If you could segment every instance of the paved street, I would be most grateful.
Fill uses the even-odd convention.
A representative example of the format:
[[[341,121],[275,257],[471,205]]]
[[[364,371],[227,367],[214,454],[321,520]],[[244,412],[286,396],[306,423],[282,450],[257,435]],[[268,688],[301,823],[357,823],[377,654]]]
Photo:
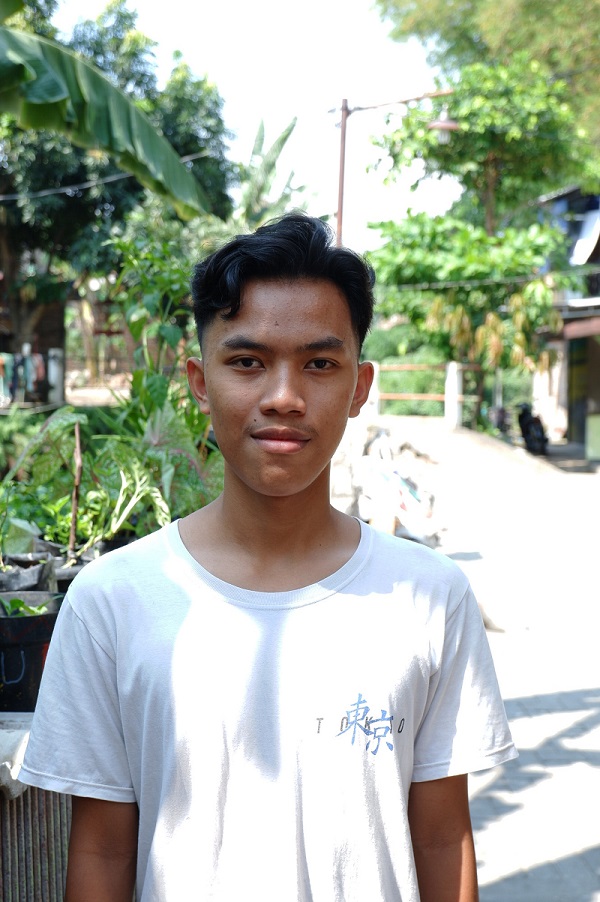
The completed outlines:
[[[472,811],[479,868],[481,902],[600,902],[600,524],[600,473],[565,472],[506,443],[466,431],[448,432],[441,421],[393,417],[380,420],[390,429],[397,447],[406,440],[433,459],[422,470],[436,496],[436,514],[445,528],[439,550],[455,559],[469,577],[486,616],[499,628],[488,634],[519,757],[504,766],[471,778]]]

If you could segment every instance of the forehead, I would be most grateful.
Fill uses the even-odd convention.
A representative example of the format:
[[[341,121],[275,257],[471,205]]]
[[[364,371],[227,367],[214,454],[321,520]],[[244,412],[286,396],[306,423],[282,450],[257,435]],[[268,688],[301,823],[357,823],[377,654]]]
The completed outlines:
[[[306,340],[308,332],[325,333],[339,338],[345,343],[357,343],[347,299],[335,283],[325,279],[302,279],[288,280],[250,280],[243,286],[239,311],[232,317],[225,319],[219,315],[214,319],[207,330],[209,343],[241,329],[248,334],[262,333],[273,339],[277,338],[293,340],[295,336]]]

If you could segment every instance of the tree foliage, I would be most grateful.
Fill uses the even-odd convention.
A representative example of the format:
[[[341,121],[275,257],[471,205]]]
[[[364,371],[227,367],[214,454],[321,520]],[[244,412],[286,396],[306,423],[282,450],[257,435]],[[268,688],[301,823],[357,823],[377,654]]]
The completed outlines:
[[[588,191],[598,191],[599,157],[583,126],[598,135],[597,116],[590,116],[599,95],[600,73],[595,62],[600,27],[589,19],[600,2],[511,0],[501,3],[484,0],[376,0],[383,16],[394,23],[396,39],[416,36],[426,43],[432,63],[439,67],[438,86],[453,91],[447,98],[434,98],[411,108],[399,127],[380,142],[392,158],[393,172],[419,161],[415,184],[423,177],[451,175],[461,183],[464,192],[447,217],[408,216],[405,222],[381,224],[386,244],[372,256],[385,291],[382,312],[402,314],[435,342],[446,342],[448,357],[482,363],[484,368],[545,365],[550,361],[543,337],[558,330],[560,320],[553,304],[553,290],[575,281],[559,273],[568,268],[564,235],[544,225],[538,196],[575,184]],[[455,124],[444,144],[432,124],[446,116]]]
[[[196,77],[189,66],[177,55],[174,67],[165,86],[153,100],[147,100],[149,116],[181,157],[189,160],[186,164],[189,170],[197,179],[210,199],[210,209],[206,212],[225,220],[232,212],[233,206],[229,193],[231,186],[239,180],[238,168],[227,158],[227,144],[234,137],[225,127],[223,119],[223,101],[216,86],[205,77]]]
[[[517,55],[506,65],[469,64],[448,82],[452,93],[448,98],[436,97],[412,106],[402,120],[400,127],[384,137],[380,144],[390,153],[395,171],[420,159],[423,165],[422,177],[451,175],[457,178],[489,234],[495,234],[500,221],[544,192],[564,186],[575,180],[580,183],[593,180],[595,172],[589,161],[589,152],[568,101],[568,87],[563,81],[551,81],[547,68],[523,55]],[[447,111],[457,128],[449,133],[448,143],[440,143],[438,131],[430,126]]]
[[[107,285],[111,301],[120,304],[129,330],[136,345],[136,360],[145,362],[132,382],[132,396],[145,409],[148,399],[155,403],[166,396],[168,380],[165,375],[169,365],[181,366],[181,346],[193,344],[193,352],[197,353],[195,330],[188,305],[190,266],[235,236],[253,230],[264,222],[282,214],[288,207],[295,189],[291,186],[293,175],[289,176],[282,191],[273,192],[273,181],[280,155],[295,126],[294,119],[269,148],[264,148],[264,128],[260,126],[249,165],[242,167],[244,177],[239,205],[225,221],[208,215],[185,224],[172,215],[159,198],[148,196],[131,212],[121,233],[113,236],[111,244],[121,263],[119,278],[113,287]]]
[[[539,337],[540,329],[557,329],[559,322],[552,304],[553,290],[559,285],[559,277],[547,269],[551,259],[559,272],[565,264],[563,235],[555,230],[538,225],[525,229],[508,229],[500,236],[489,236],[483,228],[446,216],[433,217],[417,213],[398,223],[389,222],[378,225],[386,242],[371,257],[383,294],[378,308],[383,315],[401,314],[422,331],[423,340],[446,348],[447,358],[463,362],[478,362],[488,370],[499,366],[526,365],[543,359],[544,349]]]
[[[270,146],[265,146],[264,122],[259,125],[248,164],[240,164],[240,196],[235,209],[227,220],[222,222],[213,217],[205,217],[197,222],[190,224],[190,231],[202,235],[202,246],[205,253],[214,250],[218,246],[236,235],[253,231],[269,220],[281,216],[290,206],[295,195],[300,195],[304,188],[293,185],[294,173],[290,172],[284,184],[275,195],[273,192],[280,156],[296,125],[295,117]]]
[[[142,246],[158,248],[165,243],[175,249],[166,258],[158,251],[153,256],[164,269],[176,258],[188,266],[190,261],[207,255],[236,235],[250,232],[266,222],[283,214],[304,189],[293,185],[294,173],[290,173],[282,187],[274,188],[281,154],[296,125],[295,118],[275,140],[272,145],[265,147],[264,123],[259,126],[249,162],[239,165],[240,189],[236,207],[225,220],[213,215],[206,215],[185,224],[175,219],[158,199],[149,196],[128,216],[122,238],[116,245],[124,250],[128,247]],[[135,256],[135,251],[125,251],[129,257]]]
[[[394,24],[393,36],[400,40],[415,35],[428,45],[432,62],[447,74],[473,62],[507,62],[515,52],[523,52],[545,64],[555,78],[565,81],[569,86],[571,103],[594,140],[599,136],[600,88],[600,71],[597,65],[598,47],[600,43],[600,0],[505,0],[501,4],[494,0],[377,0],[381,15]]]
[[[136,29],[137,13],[129,10],[121,0],[112,0],[95,20],[88,19],[75,24],[69,44],[72,50],[91,61],[118,87],[127,94],[139,100],[147,98],[155,99],[157,94],[157,80],[153,56],[157,43],[140,32]]]
[[[170,198],[183,216],[196,215],[208,206],[201,185],[185,169],[171,145],[155,130],[143,112],[94,67],[56,43],[37,36],[2,27],[0,31],[0,109],[14,116],[17,126],[24,129],[46,129],[65,134],[72,143],[90,150],[100,149],[108,152],[121,167],[134,175],[142,184]]]
[[[42,278],[69,265],[83,281],[89,274],[109,272],[116,265],[115,250],[107,244],[113,230],[144,197],[143,185],[129,173],[135,172],[142,182],[156,189],[161,166],[169,179],[182,177],[187,187],[180,196],[178,212],[187,215],[203,206],[218,216],[228,216],[232,206],[227,192],[235,177],[235,169],[226,157],[228,135],[221,117],[222,102],[216,88],[195,76],[179,61],[163,92],[157,90],[152,42],[135,30],[135,14],[128,11],[123,0],[114,0],[96,22],[85,22],[76,27],[73,42],[80,56],[34,34],[54,35],[54,30],[43,17],[52,13],[56,4],[50,0],[36,0],[10,21],[28,31],[0,27],[0,43],[4,51],[0,100],[8,111],[0,115],[0,267],[4,274],[0,294],[0,306],[10,309],[15,349],[31,339],[42,310],[37,295]],[[20,0],[0,0],[0,17],[21,6]],[[64,136],[52,127],[63,114],[70,123]],[[126,174],[116,165],[137,156]],[[179,155],[194,155],[194,161],[183,166]],[[73,129],[78,132],[82,148],[73,143]],[[141,170],[147,165],[148,179]],[[114,141],[122,148],[116,153]]]
[[[205,77],[196,77],[188,64],[177,53],[171,74],[164,88],[158,89],[154,56],[155,42],[136,30],[137,13],[128,10],[123,0],[112,0],[96,20],[86,20],[75,26],[69,46],[84,57],[91,60],[114,84],[138,102],[161,135],[165,137],[180,157],[192,157],[185,168],[195,176],[208,198],[207,211],[224,218],[232,211],[228,191],[236,176],[235,169],[226,157],[227,143],[233,136],[226,130],[223,120],[223,101],[216,87]]]

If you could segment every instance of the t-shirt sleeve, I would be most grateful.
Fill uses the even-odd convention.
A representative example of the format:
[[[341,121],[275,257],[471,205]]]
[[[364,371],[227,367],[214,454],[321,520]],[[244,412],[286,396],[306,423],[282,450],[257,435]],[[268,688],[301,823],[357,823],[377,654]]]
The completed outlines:
[[[121,802],[135,802],[120,716],[115,663],[108,640],[102,636],[102,646],[69,603],[68,595],[61,607],[50,645],[23,766],[19,778],[22,782],[55,792]]]
[[[510,732],[482,617],[472,591],[468,588],[460,602],[446,620],[439,649],[435,651],[437,665],[431,677],[426,707],[416,736],[413,780],[419,782],[487,769],[518,756]]]

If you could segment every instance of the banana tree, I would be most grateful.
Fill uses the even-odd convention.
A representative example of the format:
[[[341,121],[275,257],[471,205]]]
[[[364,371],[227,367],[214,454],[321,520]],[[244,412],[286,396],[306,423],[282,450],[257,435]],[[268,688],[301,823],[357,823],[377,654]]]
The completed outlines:
[[[199,245],[198,250],[203,255],[213,251],[222,244],[236,235],[255,230],[269,220],[280,216],[289,208],[294,196],[299,195],[305,190],[303,186],[293,187],[294,172],[290,173],[284,186],[274,198],[271,193],[276,177],[281,154],[295,128],[297,121],[296,116],[269,147],[265,147],[265,129],[262,120],[259,125],[248,165],[241,166],[241,194],[235,210],[227,220],[222,220],[213,215],[206,216],[185,226],[184,231],[194,244]]]
[[[33,130],[45,129],[65,134],[74,145],[108,152],[122,169],[134,175],[142,185],[171,201],[181,218],[190,219],[209,209],[209,204],[201,185],[186,167],[168,141],[157,132],[141,109],[107,79],[98,69],[60,45],[37,35],[18,31],[5,25],[0,25],[0,111],[14,115],[20,127]],[[0,0],[0,23],[4,23],[24,6],[23,0]]]

